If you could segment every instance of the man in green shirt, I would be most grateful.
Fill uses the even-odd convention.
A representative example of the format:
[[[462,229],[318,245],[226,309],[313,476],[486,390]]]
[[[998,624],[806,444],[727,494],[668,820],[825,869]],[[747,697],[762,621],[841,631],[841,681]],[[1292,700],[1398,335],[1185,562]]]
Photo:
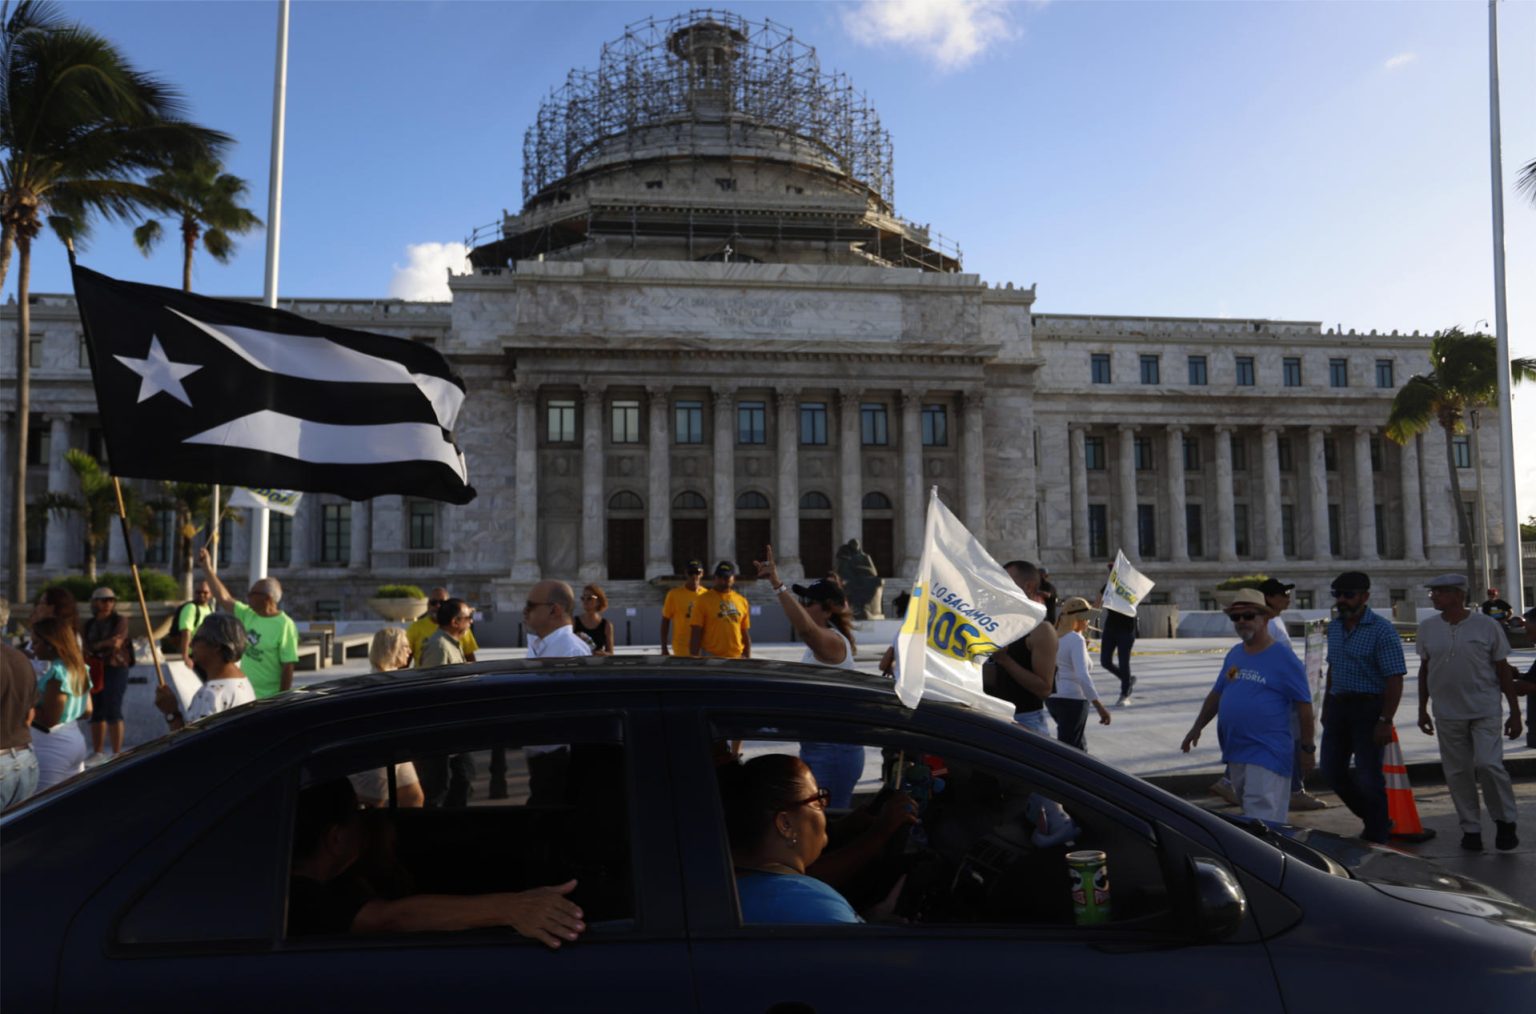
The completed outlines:
[[[248,645],[240,663],[257,698],[265,698],[290,689],[297,660],[298,634],[293,620],[278,608],[283,592],[276,578],[263,578],[252,585],[248,593],[249,604],[238,602],[219,578],[209,551],[205,548],[199,551],[199,561],[220,604],[233,613],[246,629]]]
[[[176,641],[179,653],[186,658],[191,638],[203,621],[214,611],[212,602],[213,596],[212,588],[207,580],[196,582],[194,590],[194,598],[179,609],[173,624],[172,633]]]

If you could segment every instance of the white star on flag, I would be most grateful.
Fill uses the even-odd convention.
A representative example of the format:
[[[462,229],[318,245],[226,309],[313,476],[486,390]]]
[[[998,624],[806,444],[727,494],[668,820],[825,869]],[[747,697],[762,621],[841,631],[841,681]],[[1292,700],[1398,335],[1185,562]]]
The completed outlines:
[[[152,336],[151,346],[146,358],[136,359],[119,355],[113,357],[142,378],[137,401],[141,403],[156,394],[165,392],[190,407],[192,404],[181,382],[183,378],[201,369],[202,365],[171,362],[156,336]]]

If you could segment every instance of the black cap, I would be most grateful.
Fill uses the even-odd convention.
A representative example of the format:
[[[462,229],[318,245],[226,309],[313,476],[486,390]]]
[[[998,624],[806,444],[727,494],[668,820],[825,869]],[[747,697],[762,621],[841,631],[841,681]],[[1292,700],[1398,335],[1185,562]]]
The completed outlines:
[[[704,569],[704,564],[699,560],[688,560],[684,567],[684,573],[702,573]]]
[[[1335,592],[1362,592],[1369,591],[1371,587],[1371,581],[1367,574],[1357,571],[1350,571],[1341,574],[1332,581],[1331,590]]]
[[[808,585],[792,585],[792,591],[801,598],[817,602],[842,602],[846,601],[844,591],[833,582],[823,579],[810,582]]]
[[[1267,596],[1280,595],[1288,594],[1295,587],[1295,583],[1284,583],[1275,578],[1268,578],[1260,585],[1258,590]]]
[[[737,571],[735,564],[728,560],[722,560],[717,565],[714,571],[714,575],[734,575]]]

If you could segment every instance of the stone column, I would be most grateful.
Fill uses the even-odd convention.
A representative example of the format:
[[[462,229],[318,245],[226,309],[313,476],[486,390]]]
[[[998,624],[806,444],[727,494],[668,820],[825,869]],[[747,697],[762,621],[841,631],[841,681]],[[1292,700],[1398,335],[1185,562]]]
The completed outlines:
[[[581,580],[595,582],[606,578],[606,568],[604,491],[603,416],[605,385],[599,382],[589,382],[583,385],[582,483],[579,573]]]
[[[736,427],[733,415],[736,393],[732,390],[718,390],[714,395],[714,424],[713,465],[712,556],[714,561],[735,559],[735,471],[734,438]],[[712,572],[713,564],[706,560],[707,573]]]
[[[8,488],[5,494],[0,494],[0,534],[0,574],[10,575],[10,558],[12,543],[10,521],[10,497]],[[14,476],[16,472],[8,457],[14,412],[8,411],[0,411],[0,472],[7,476]],[[19,449],[17,453],[25,453]]]
[[[1070,501],[1073,560],[1080,563],[1089,560],[1089,542],[1085,443],[1087,427],[1080,425],[1070,425],[1069,429]]]
[[[1218,559],[1222,562],[1234,562],[1237,558],[1235,540],[1234,502],[1231,445],[1232,426],[1218,425],[1215,429],[1215,456]]]
[[[982,463],[986,459],[984,425],[985,392],[978,389],[962,393],[962,406],[963,416],[960,437],[960,447],[963,481],[964,518],[967,528],[985,544],[985,475]]]
[[[1414,436],[1401,446],[1401,484],[1403,505],[1402,512],[1404,535],[1404,560],[1420,562],[1426,558],[1423,533],[1419,467],[1418,437]]]
[[[927,501],[921,442],[921,392],[914,389],[905,389],[898,392],[901,420],[903,492],[900,510],[904,558],[900,566],[900,575],[904,577],[916,575],[923,546]]]
[[[1309,500],[1313,532],[1313,560],[1320,562],[1331,561],[1332,555],[1329,541],[1327,475],[1324,441],[1327,428],[1322,426],[1311,426],[1308,430]]]
[[[649,398],[648,411],[650,424],[648,466],[650,479],[647,512],[647,552],[645,573],[650,577],[671,575],[674,569],[671,557],[670,494],[670,437],[668,388],[657,385],[646,388]]]
[[[1278,443],[1280,427],[1267,425],[1261,429],[1261,462],[1263,481],[1265,531],[1265,559],[1274,563],[1283,562],[1285,558],[1282,518],[1282,503],[1281,482],[1278,455]]]
[[[1119,500],[1118,508],[1121,549],[1129,560],[1139,560],[1139,545],[1137,529],[1138,502],[1137,498],[1134,442],[1138,427],[1132,424],[1119,424],[1118,458]]]
[[[777,499],[772,532],[775,557],[783,577],[801,576],[799,542],[798,388],[789,387],[775,390],[777,433]]]
[[[541,576],[538,558],[538,483],[539,473],[537,427],[537,408],[538,388],[535,383],[524,381],[515,386],[516,473],[518,480],[514,487],[515,509],[514,553],[511,579],[520,582],[537,582]]]
[[[69,447],[69,431],[71,419],[70,414],[49,414],[45,417],[50,425],[50,442],[48,468],[48,492],[70,492],[73,485],[71,472],[64,458],[64,453]],[[54,514],[29,505],[29,509],[47,515],[44,568],[49,571],[58,572],[70,567],[72,532],[75,526],[73,517]],[[20,448],[18,453],[25,453],[25,448]]]
[[[1370,456],[1370,439],[1374,428],[1366,426],[1356,426],[1355,431],[1354,461],[1357,507],[1358,559],[1373,561],[1379,559],[1377,548],[1377,530],[1375,516],[1374,478]]]
[[[862,509],[863,486],[861,453],[860,404],[864,393],[860,388],[839,390],[837,397],[839,434],[840,480],[837,519],[837,543],[842,545],[853,539],[862,539]]]
[[[361,500],[352,502],[350,520],[350,544],[348,566],[351,570],[364,571],[371,568],[372,500]]]
[[[1168,425],[1167,446],[1167,490],[1169,546],[1168,558],[1175,563],[1189,563],[1186,506],[1184,443],[1187,433],[1187,427],[1181,424]]]

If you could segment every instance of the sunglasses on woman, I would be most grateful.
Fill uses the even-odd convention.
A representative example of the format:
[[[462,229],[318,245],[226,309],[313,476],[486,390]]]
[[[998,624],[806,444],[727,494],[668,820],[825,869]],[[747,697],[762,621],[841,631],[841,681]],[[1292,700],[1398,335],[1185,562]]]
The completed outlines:
[[[826,788],[819,788],[815,794],[805,799],[793,801],[788,805],[795,807],[810,805],[824,811],[827,807],[830,799],[830,790]]]

